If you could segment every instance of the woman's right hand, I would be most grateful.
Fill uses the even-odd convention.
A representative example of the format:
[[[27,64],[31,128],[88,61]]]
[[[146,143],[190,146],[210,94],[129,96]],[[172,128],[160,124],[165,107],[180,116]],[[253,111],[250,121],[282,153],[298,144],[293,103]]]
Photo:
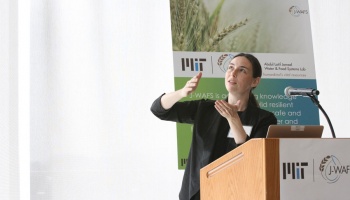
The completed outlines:
[[[183,88],[170,93],[164,94],[161,98],[161,104],[163,108],[167,110],[171,108],[174,104],[183,98],[188,96],[190,94],[195,91],[197,87],[202,76],[202,74],[200,71],[198,74],[189,80]]]
[[[186,97],[190,94],[194,92],[198,86],[200,80],[202,76],[202,72],[199,72],[196,76],[192,77],[181,90],[181,95],[182,97]]]

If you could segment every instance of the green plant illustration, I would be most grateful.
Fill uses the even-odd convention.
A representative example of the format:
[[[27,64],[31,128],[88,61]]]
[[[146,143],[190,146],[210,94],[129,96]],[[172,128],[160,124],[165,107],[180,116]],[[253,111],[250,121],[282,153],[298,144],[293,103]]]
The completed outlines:
[[[170,0],[171,16],[171,24],[173,48],[174,51],[191,51],[214,52],[221,51],[255,51],[256,49],[255,41],[251,34],[247,35],[243,28],[249,23],[249,18],[244,18],[237,23],[227,25],[223,28],[219,29],[220,13],[224,4],[225,0],[221,0],[216,6],[213,12],[209,13],[205,5],[202,0]],[[238,32],[238,34],[233,34],[234,32]],[[257,25],[256,29],[259,29]]]

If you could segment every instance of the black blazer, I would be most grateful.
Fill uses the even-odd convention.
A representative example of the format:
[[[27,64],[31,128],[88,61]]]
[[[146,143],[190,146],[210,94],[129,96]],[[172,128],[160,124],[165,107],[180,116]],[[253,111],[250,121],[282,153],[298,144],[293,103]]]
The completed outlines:
[[[214,100],[204,100],[206,99],[192,101],[178,102],[169,110],[165,110],[161,105],[160,99],[164,94],[156,99],[151,106],[151,112],[156,116],[162,120],[172,121],[182,123],[193,124],[193,130],[192,141],[184,175],[181,190],[179,196],[180,200],[188,200],[199,191],[200,187],[199,172],[201,168],[235,148],[237,146],[233,139],[227,137],[230,128],[227,120],[218,113],[214,106],[215,102]],[[272,124],[277,124],[277,120],[273,113],[259,108],[252,105],[249,105],[245,111],[238,113],[240,117],[241,121],[244,126],[253,126],[249,137],[247,134],[247,141],[251,138],[265,138],[267,133],[268,127]]]

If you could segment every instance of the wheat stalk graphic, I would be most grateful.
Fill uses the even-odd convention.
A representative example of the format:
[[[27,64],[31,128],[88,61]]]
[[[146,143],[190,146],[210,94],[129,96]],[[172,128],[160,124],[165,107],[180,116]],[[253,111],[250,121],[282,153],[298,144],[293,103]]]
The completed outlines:
[[[319,168],[322,173],[324,170],[325,165],[331,157],[332,156],[326,156],[321,162],[320,167]]]
[[[241,35],[246,35],[242,28],[246,26],[249,20],[246,18],[237,23],[230,24],[226,25],[224,29],[219,30],[220,13],[224,4],[225,0],[221,0],[216,6],[212,14],[209,14],[202,0],[170,0],[171,18],[172,40],[174,51],[201,51],[205,52],[220,51],[229,51],[238,50],[237,47],[254,53],[256,45],[249,45],[253,41],[257,41],[253,38],[237,39],[238,35],[231,34],[240,30]],[[251,32],[250,37],[256,37],[257,35]],[[228,39],[225,42],[224,39]]]

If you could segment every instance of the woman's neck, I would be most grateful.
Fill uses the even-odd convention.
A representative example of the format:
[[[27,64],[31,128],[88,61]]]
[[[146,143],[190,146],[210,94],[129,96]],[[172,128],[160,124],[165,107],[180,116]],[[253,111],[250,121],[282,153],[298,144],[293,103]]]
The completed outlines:
[[[228,97],[228,103],[232,105],[235,105],[238,101],[239,100],[240,100],[240,104],[238,106],[238,111],[244,111],[247,107],[248,105],[249,95],[243,96],[239,96],[231,94],[229,94]]]

